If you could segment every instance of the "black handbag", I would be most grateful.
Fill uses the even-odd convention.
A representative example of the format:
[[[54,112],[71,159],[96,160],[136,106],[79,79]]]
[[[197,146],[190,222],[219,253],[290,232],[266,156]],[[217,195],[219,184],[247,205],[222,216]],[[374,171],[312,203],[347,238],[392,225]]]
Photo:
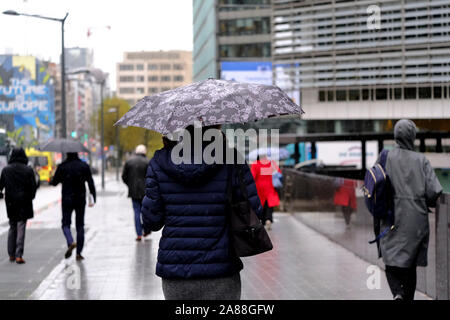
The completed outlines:
[[[238,165],[230,166],[228,168],[227,191],[227,198],[229,210],[230,240],[232,246],[238,257],[244,257],[251,256],[266,252],[272,249],[273,246],[268,234],[260,220],[250,205],[246,188],[243,177],[242,166]],[[233,168],[237,170],[241,194],[244,199],[236,199],[233,192],[232,176]]]

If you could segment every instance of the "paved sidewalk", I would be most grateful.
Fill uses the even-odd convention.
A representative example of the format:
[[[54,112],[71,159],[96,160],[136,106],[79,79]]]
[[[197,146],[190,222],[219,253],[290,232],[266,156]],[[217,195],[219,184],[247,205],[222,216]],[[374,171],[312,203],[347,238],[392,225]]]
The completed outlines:
[[[163,299],[160,278],[155,275],[156,258],[160,233],[154,233],[142,243],[134,242],[135,238],[131,200],[126,198],[126,191],[123,185],[112,182],[108,185],[109,192],[99,198],[98,203],[87,215],[87,225],[90,229],[84,255],[86,259],[81,264],[72,260],[62,261],[32,295],[30,299]],[[274,250],[258,256],[243,259],[245,268],[242,274],[242,299],[392,299],[383,271],[381,271],[381,289],[369,290],[366,284],[368,263],[304,225],[288,214],[275,214],[275,222],[270,232],[274,245]],[[80,272],[80,285],[78,290],[76,274]],[[421,293],[416,293],[416,299],[426,299]]]

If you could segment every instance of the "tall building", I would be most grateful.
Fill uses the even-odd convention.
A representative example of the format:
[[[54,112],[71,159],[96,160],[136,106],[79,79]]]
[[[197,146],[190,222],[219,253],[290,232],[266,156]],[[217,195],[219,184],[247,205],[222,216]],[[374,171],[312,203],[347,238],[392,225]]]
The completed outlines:
[[[253,71],[253,77],[259,77],[256,82],[271,81],[271,0],[193,0],[194,40],[194,50],[193,54],[194,66],[194,82],[210,78],[237,78],[242,76],[242,71]],[[266,74],[257,75],[260,71]]]
[[[306,132],[330,132],[377,131],[391,128],[393,119],[412,118],[421,126],[430,129],[450,130],[449,120],[450,114],[450,1],[393,0],[365,1],[311,0],[297,1],[273,0],[273,33],[272,52],[273,56],[274,82],[283,89],[301,95],[301,103],[306,111],[304,127]]]
[[[72,47],[74,48],[65,48],[65,52],[66,68],[69,71],[84,68],[91,68],[93,65],[93,50],[88,48]]]
[[[192,83],[192,52],[188,51],[152,51],[150,52],[142,51],[140,52],[125,52],[123,61],[117,64],[117,75],[116,82],[117,96],[126,100],[132,106],[139,100],[146,96],[169,90],[178,87]]]

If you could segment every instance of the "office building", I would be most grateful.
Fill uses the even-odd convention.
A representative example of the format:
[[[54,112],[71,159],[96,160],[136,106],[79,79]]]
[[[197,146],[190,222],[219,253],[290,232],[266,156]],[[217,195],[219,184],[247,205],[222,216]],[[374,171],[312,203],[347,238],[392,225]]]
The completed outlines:
[[[192,52],[188,51],[142,51],[140,52],[125,52],[123,61],[117,64],[116,82],[117,96],[126,100],[132,106],[139,100],[146,96],[169,90],[178,87],[192,83]]]
[[[449,130],[450,106],[450,2],[438,0],[421,1],[417,0],[347,1],[330,0],[298,1],[273,0],[273,33],[272,52],[273,58],[274,82],[286,91],[298,93],[301,97],[301,103],[305,110],[303,130],[308,133],[323,132],[350,132],[391,130],[395,119],[411,118],[422,128],[438,130]]]

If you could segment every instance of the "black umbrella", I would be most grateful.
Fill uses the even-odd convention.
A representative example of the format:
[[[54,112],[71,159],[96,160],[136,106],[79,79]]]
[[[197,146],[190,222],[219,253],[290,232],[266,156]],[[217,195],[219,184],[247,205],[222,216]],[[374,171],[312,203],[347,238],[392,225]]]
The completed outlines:
[[[116,125],[141,127],[167,134],[191,125],[196,121],[200,121],[203,126],[228,123],[243,123],[281,115],[300,115],[304,113],[301,107],[296,104],[279,87],[268,85],[254,84],[223,80],[209,79],[154,95],[145,97],[141,100],[116,123]]]
[[[80,142],[75,140],[65,139],[52,139],[47,142],[39,146],[37,149],[41,151],[47,151],[63,153],[72,153],[85,152],[89,152],[89,150]]]

